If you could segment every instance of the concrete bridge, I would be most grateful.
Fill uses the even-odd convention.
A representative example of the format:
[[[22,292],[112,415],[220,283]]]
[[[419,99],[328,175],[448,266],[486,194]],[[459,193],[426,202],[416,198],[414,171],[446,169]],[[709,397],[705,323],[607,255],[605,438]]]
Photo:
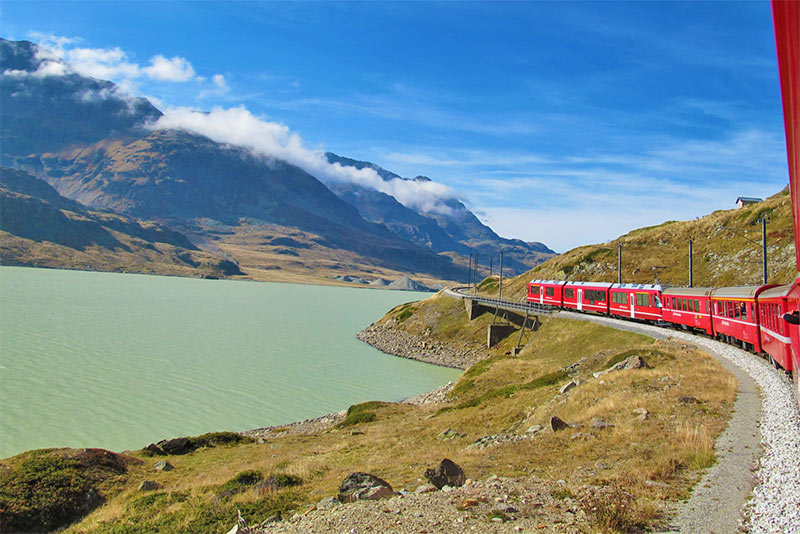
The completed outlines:
[[[495,318],[499,316],[507,321],[503,323],[494,322],[488,327],[487,336],[487,347],[491,347],[514,331],[516,327],[511,322],[521,327],[520,334],[517,345],[514,349],[515,355],[522,347],[521,343],[526,327],[532,331],[538,327],[538,316],[555,313],[560,310],[556,307],[525,301],[517,302],[469,294],[470,287],[456,287],[443,292],[449,296],[463,300],[469,320],[472,320],[486,312],[494,312]]]

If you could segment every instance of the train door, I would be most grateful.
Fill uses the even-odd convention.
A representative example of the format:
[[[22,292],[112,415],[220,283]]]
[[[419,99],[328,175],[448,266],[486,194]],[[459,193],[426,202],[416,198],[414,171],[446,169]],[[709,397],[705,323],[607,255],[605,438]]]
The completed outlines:
[[[540,304],[543,304],[544,295],[545,291],[545,287],[544,286],[540,286],[540,290],[539,294]]]
[[[577,289],[577,309],[582,312],[582,306],[583,302],[582,301],[583,293],[582,289]]]
[[[636,297],[635,299],[636,294],[631,292],[628,296],[628,297],[630,301],[630,316],[631,318],[635,318],[635,313]]]

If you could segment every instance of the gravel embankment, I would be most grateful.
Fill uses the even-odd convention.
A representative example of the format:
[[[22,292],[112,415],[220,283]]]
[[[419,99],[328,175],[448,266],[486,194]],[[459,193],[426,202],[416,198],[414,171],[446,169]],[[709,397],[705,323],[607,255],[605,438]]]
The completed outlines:
[[[447,367],[465,369],[492,355],[487,351],[478,349],[455,347],[427,337],[410,334],[397,328],[392,328],[391,325],[374,324],[357,333],[357,337],[362,341],[385,353],[405,358],[412,359]]]
[[[312,507],[306,512],[285,521],[269,523],[253,531],[260,533],[326,533],[357,534],[374,533],[419,534],[450,532],[506,533],[531,532],[575,533],[584,532],[577,523],[585,523],[585,513],[572,498],[556,499],[552,495],[562,488],[557,484],[525,479],[498,478],[493,476],[481,482],[470,481],[462,487],[421,494],[405,491],[389,499],[378,501],[359,501],[322,510]]]
[[[791,382],[784,374],[775,370],[764,360],[742,350],[701,336],[644,325],[636,325],[615,319],[562,312],[561,316],[594,321],[616,327],[622,325],[646,335],[661,337],[667,332],[668,336],[690,342],[703,348],[716,357],[727,367],[732,365],[741,370],[761,389],[760,420],[746,399],[755,395],[746,378],[742,380],[733,419],[716,444],[718,460],[698,484],[692,498],[680,508],[676,516],[677,532],[736,532],[737,528],[755,534],[787,534],[800,533],[800,415]],[[761,456],[753,453],[752,433],[760,434]],[[754,481],[753,499],[746,501]]]

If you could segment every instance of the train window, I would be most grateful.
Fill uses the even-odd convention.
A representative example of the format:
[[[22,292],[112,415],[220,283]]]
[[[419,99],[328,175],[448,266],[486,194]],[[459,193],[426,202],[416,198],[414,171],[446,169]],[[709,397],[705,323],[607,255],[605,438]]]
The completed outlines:
[[[746,303],[741,303],[740,308],[741,318],[746,321],[748,320],[747,307]]]
[[[601,302],[605,300],[605,292],[598,290],[586,290],[585,295],[586,299],[591,303],[593,303],[597,301]]]
[[[566,288],[565,291],[565,298],[569,298],[570,299],[574,298],[574,290],[571,288]]]
[[[681,299],[681,308],[683,311],[687,311],[687,306],[686,299],[684,298]]]
[[[549,287],[545,288],[545,295],[548,296],[553,296],[554,294],[554,288],[552,287]]]
[[[696,299],[693,301],[694,305],[694,311],[696,312],[700,312],[700,303],[698,299]]]
[[[530,286],[530,294],[533,295],[539,295],[539,290],[540,292],[539,286],[532,286],[534,285]]]
[[[710,301],[706,301],[706,313],[710,313]]]
[[[627,304],[628,302],[627,294],[623,292],[612,292],[612,301],[617,304]]]
[[[639,306],[649,306],[649,294],[645,293],[636,293],[636,305]]]
[[[676,309],[676,300],[673,296],[673,298],[671,298],[671,307],[674,309]]]

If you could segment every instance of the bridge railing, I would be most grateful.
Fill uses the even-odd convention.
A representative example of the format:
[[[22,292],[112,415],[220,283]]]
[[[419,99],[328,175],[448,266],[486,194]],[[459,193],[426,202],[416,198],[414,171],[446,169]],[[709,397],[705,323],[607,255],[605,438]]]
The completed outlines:
[[[462,299],[468,299],[483,306],[517,312],[528,313],[533,315],[542,314],[552,314],[559,310],[555,307],[538,303],[526,302],[517,302],[475,295],[471,295],[467,293],[469,288],[465,287],[458,287],[451,289],[446,289],[445,293],[451,296]]]

